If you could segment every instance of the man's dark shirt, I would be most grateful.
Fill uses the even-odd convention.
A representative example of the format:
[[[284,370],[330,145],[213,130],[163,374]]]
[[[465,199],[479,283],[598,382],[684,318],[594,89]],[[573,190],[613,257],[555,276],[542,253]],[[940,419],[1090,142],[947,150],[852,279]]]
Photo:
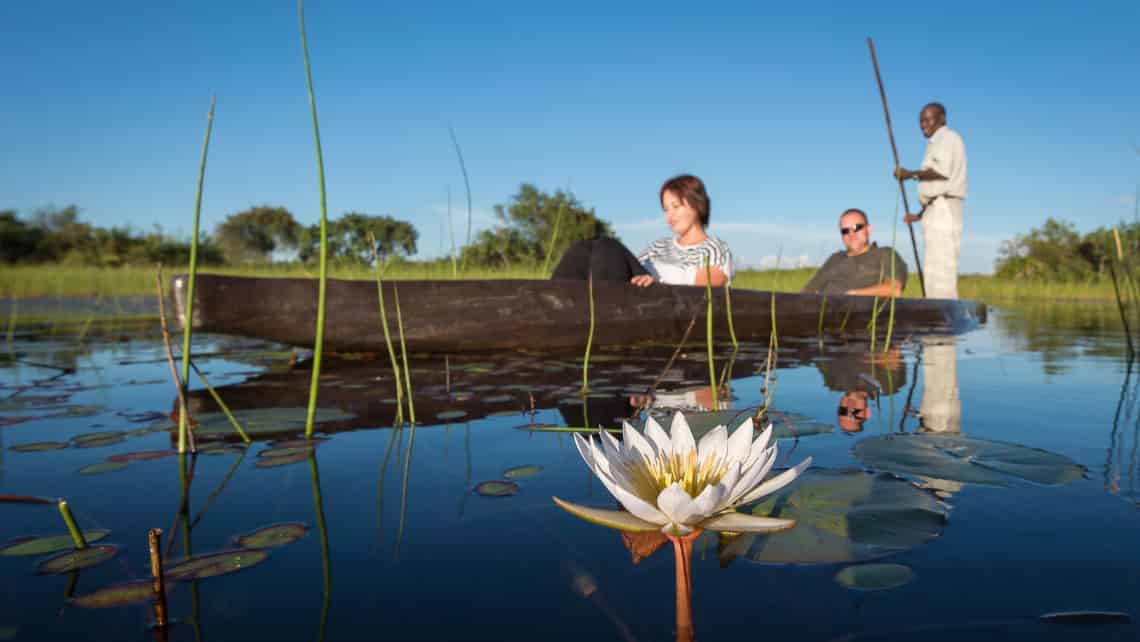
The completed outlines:
[[[891,260],[892,256],[895,266],[894,278],[905,288],[908,272],[906,264],[890,247],[880,247],[872,242],[871,248],[862,254],[855,256],[848,256],[844,250],[832,254],[803,289],[803,291],[830,295],[843,294],[850,290],[872,286],[891,279]]]

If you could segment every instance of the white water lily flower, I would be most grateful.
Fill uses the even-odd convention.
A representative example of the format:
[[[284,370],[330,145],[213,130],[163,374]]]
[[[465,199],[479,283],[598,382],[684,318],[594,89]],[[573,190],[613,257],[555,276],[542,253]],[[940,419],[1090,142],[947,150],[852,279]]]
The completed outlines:
[[[674,415],[668,435],[653,418],[647,419],[644,435],[624,421],[621,443],[606,431],[597,438],[574,435],[578,450],[588,466],[626,510],[622,511],[588,508],[553,497],[556,504],[578,517],[613,528],[631,531],[662,530],[666,535],[684,536],[698,529],[735,532],[764,533],[792,528],[794,520],[758,516],[737,512],[736,507],[759,499],[784,487],[810,466],[810,458],[764,482],[776,459],[777,447],[771,439],[771,424],[754,440],[751,418],[747,418],[730,436],[725,425],[716,426],[697,443],[684,416],[679,412]]]

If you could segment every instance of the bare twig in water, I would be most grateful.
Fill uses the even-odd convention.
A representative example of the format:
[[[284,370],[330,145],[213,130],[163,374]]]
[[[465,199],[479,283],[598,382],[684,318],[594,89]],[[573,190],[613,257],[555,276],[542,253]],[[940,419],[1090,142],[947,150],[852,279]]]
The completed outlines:
[[[191,453],[197,452],[196,441],[193,429],[193,422],[188,413],[188,408],[184,394],[184,387],[180,379],[173,354],[171,337],[166,324],[166,318],[163,286],[162,269],[160,264],[156,277],[156,285],[159,310],[159,321],[172,378],[176,390],[179,407],[179,424],[182,425],[182,419],[184,415],[187,428],[185,432],[185,440],[181,430],[179,436],[179,453],[185,453],[187,444]]]

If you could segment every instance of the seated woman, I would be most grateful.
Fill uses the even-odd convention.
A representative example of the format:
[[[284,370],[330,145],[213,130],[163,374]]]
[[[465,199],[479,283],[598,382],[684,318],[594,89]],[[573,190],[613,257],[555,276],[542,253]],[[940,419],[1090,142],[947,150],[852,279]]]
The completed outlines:
[[[626,280],[637,286],[646,287],[656,282],[673,285],[710,285],[720,287],[730,283],[733,272],[731,253],[724,242],[706,233],[710,215],[710,201],[703,182],[695,176],[682,175],[666,180],[658,193],[666,221],[675,236],[656,240],[639,256],[635,257],[616,239],[595,239],[577,242],[570,247],[557,266],[552,277],[556,279],[587,279],[591,273],[595,280]],[[707,257],[709,270],[704,269]]]

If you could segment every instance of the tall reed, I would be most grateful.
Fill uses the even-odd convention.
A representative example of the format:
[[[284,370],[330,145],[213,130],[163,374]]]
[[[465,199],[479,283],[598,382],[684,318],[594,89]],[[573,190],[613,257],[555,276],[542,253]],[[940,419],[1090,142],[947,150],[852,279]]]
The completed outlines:
[[[197,254],[199,238],[201,204],[205,172],[216,104],[216,95],[211,100],[203,146],[196,191],[193,225],[186,288],[186,302],[184,311],[181,383],[184,398],[188,390],[191,349],[193,311],[197,268]],[[188,427],[188,418],[186,412],[180,412],[178,429],[179,433],[179,452],[185,452]]]
[[[706,275],[706,344],[712,401],[713,411],[719,411],[719,400],[714,354],[714,339],[713,335],[714,329],[710,258],[707,254],[704,258],[704,267]]]
[[[401,348],[401,354],[403,362],[403,369],[408,406],[410,423],[414,426],[416,422],[414,407],[414,397],[410,375],[408,355],[406,345],[404,329],[397,286],[393,283],[393,294],[396,311],[399,336]]]
[[[461,171],[464,179],[467,203],[467,232],[466,236],[465,249],[470,246],[471,242],[472,224],[472,203],[469,179],[461,149],[459,144],[453,127],[449,127],[450,136],[457,155]],[[462,268],[466,269],[466,253],[463,254]]]
[[[447,188],[447,215],[450,234],[451,250],[452,278],[458,278],[458,256],[456,244],[453,218],[452,213],[451,194],[450,185]]]
[[[370,244],[373,249],[373,255],[376,266],[376,278],[378,297],[378,301],[382,327],[389,356],[396,389],[397,410],[396,419],[397,423],[402,423],[403,405],[403,388],[400,373],[386,316],[386,309],[383,292],[383,280],[379,257],[376,255],[375,248],[376,244],[373,236],[369,234]]]
[[[326,310],[327,278],[327,203],[322,151],[317,111],[312,79],[309,52],[307,44],[303,4],[304,0],[298,0],[298,9],[302,49],[310,109],[314,134],[319,185],[321,218],[320,223],[319,279],[317,319],[310,392],[307,411],[305,436],[310,440],[313,434],[323,352],[324,323]]]
[[[545,276],[550,274],[550,264],[554,254],[560,225],[562,219],[567,208],[567,203],[570,196],[567,194],[566,198],[562,202],[557,212],[545,258],[542,272]]]
[[[738,349],[739,345],[738,339],[735,331],[731,300],[731,287],[729,283],[726,283],[724,287],[725,295],[726,313],[730,338],[735,352]]]
[[[583,394],[589,392],[588,380],[589,362],[595,330],[595,317],[594,286],[592,271],[588,277],[588,295],[589,317],[589,325],[588,336],[583,361],[582,384],[581,390]]]
[[[75,548],[80,549],[87,548],[88,544],[84,537],[82,532],[78,527],[70,508],[66,500],[60,497],[57,504],[60,514],[73,540]]]

